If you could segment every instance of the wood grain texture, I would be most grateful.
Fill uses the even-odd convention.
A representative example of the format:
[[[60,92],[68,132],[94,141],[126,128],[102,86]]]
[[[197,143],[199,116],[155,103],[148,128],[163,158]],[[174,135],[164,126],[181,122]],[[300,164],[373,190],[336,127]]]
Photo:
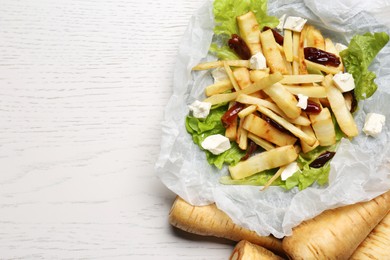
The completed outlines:
[[[0,232],[0,259],[162,259],[227,259],[234,246],[224,241],[205,240],[173,230],[168,224],[167,216],[175,195],[163,186],[155,176],[154,165],[159,151],[161,122],[164,108],[170,95],[174,64],[179,42],[191,15],[204,2],[199,0],[166,0],[162,1],[140,0],[66,0],[0,0]]]

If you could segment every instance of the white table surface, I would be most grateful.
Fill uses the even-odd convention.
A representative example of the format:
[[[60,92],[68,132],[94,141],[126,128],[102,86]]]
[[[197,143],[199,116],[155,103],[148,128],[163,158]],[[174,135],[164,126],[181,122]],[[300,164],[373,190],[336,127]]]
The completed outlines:
[[[174,63],[179,42],[191,15],[202,4],[203,0],[165,0],[161,1],[141,0],[0,0],[0,248],[0,259],[227,259],[233,247],[232,243],[223,240],[203,238],[186,234],[170,227],[167,216],[175,196],[157,179],[154,170],[161,138],[160,125],[164,108],[170,96]]]

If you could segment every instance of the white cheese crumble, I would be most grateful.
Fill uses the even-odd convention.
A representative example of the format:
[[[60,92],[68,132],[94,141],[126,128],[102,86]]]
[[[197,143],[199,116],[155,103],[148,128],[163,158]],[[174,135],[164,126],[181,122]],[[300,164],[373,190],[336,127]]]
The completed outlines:
[[[346,45],[340,43],[336,43],[335,46],[336,49],[339,53],[344,50],[348,48]]]
[[[288,179],[290,177],[296,172],[299,170],[300,170],[298,165],[297,162],[293,162],[289,164],[282,173],[281,175],[281,179],[284,181]]]
[[[284,29],[288,29],[297,32],[301,32],[304,26],[307,21],[308,20],[300,17],[289,16],[286,20],[284,24]]]
[[[205,119],[209,115],[211,107],[212,104],[207,102],[202,102],[197,100],[188,106],[190,111],[192,112],[192,115],[196,118]]]
[[[220,134],[215,134],[217,135],[212,135],[207,137],[201,144],[201,146],[205,149],[209,151],[215,155],[218,155],[226,151],[231,148],[230,142],[228,138]]]
[[[302,94],[298,94],[298,102],[296,106],[302,108],[302,109],[306,109],[307,108],[308,100],[308,96],[306,96]]]
[[[279,23],[276,28],[277,30],[282,31],[283,31],[283,27],[286,19],[286,14],[283,14],[279,19]]]
[[[261,52],[258,52],[250,58],[250,69],[255,70],[259,70],[266,69],[266,67],[267,69],[266,60],[264,56]]]
[[[338,72],[340,73],[335,74],[333,78],[333,80],[335,84],[340,90],[342,93],[347,92],[353,90],[355,87],[354,79],[351,73],[344,73]]]
[[[229,79],[227,74],[224,68],[222,67],[220,67],[215,69],[211,72],[213,79],[214,77],[214,83],[215,83]]]
[[[368,113],[366,116],[365,121],[364,128],[363,126],[363,131],[366,135],[370,135],[371,136],[376,137],[380,134],[385,123],[386,118],[385,117],[384,115],[375,113]]]

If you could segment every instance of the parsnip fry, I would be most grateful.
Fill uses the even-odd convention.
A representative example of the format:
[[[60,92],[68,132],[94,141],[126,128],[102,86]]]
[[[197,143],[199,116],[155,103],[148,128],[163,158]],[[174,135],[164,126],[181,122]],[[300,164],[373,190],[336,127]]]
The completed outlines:
[[[282,251],[281,241],[272,236],[260,236],[255,232],[237,225],[222,211],[217,208],[215,204],[211,204],[206,206],[193,206],[186,202],[181,198],[177,197],[169,213],[169,220],[170,224],[185,231],[205,236],[211,236],[220,237],[235,241],[246,240],[266,248],[275,252],[281,253]]]
[[[227,62],[223,62],[224,66],[224,68],[232,84],[234,89],[239,92],[240,88],[236,80],[230,67]]]
[[[257,110],[257,106],[255,105],[251,105],[247,107],[238,113],[238,117],[241,119],[246,117],[247,116],[251,114]]]
[[[300,33],[298,32],[293,32],[293,51],[294,59],[292,64],[293,70],[293,75],[298,75],[299,73],[299,60],[298,62],[299,49]]]
[[[264,78],[260,80],[256,80],[252,85],[246,88],[236,92],[224,94],[217,94],[209,97],[204,100],[204,102],[208,102],[212,104],[213,105],[217,104],[231,101],[236,99],[236,97],[240,94],[251,94],[258,91],[268,87],[272,85],[281,80],[282,76],[281,74],[277,72],[278,73],[271,74],[267,77]]]
[[[240,67],[242,68],[237,68],[233,70],[233,74],[235,79],[237,82],[237,83],[241,90],[242,89],[246,88],[252,85],[252,82],[250,76],[249,70],[246,68]]]
[[[292,86],[294,87],[289,86],[285,86],[286,90],[287,90],[291,93],[296,95],[301,94],[302,94],[309,97],[316,98],[323,98],[327,97],[327,94],[325,88],[323,87],[316,86],[312,87],[306,86],[298,87]]]
[[[268,169],[272,169],[284,165],[288,164],[294,161],[298,156],[293,145],[288,145],[290,146],[285,146],[276,148],[253,156],[246,160],[247,161],[242,161],[233,166],[229,166],[229,171],[231,175],[232,179],[241,179],[250,176],[254,174]]]
[[[247,139],[248,131],[242,126],[245,124],[246,120],[246,117],[244,120],[240,120],[239,127],[238,126],[238,131],[237,142],[240,149],[245,150],[247,149],[248,143]]]
[[[230,80],[224,80],[208,86],[206,87],[205,92],[206,96],[211,96],[213,95],[222,93],[233,88],[233,86]]]
[[[307,153],[313,150],[317,147],[319,146],[319,142],[320,141],[316,140],[315,144],[311,146],[307,144],[303,141],[302,140],[300,141],[303,153]],[[308,126],[302,126],[301,129],[302,131],[310,136],[314,137],[315,139],[315,134],[311,126],[310,125]]]
[[[201,63],[195,66],[192,70],[206,70],[215,68],[222,67],[224,66],[224,62],[227,62],[228,65],[234,67],[244,67],[249,68],[250,66],[249,60],[228,60],[226,61],[217,61]]]
[[[267,88],[263,89],[263,90],[277,105],[284,113],[288,118],[294,119],[300,116],[301,110],[301,108],[297,106],[297,101],[295,97],[295,96],[285,89],[283,85],[279,83],[275,83],[275,84]]]
[[[237,118],[236,118],[235,118],[230,125],[226,128],[225,133],[225,137],[226,137],[231,141],[236,141],[237,139],[238,120]],[[229,103],[229,108],[230,108],[236,103],[232,101],[232,102]]]
[[[272,32],[271,30],[267,30],[267,31],[261,33],[260,36],[263,52],[265,57],[267,61],[267,64],[271,71],[271,72],[276,73],[274,72],[279,72],[283,74],[288,74],[288,71],[286,65],[283,60],[283,58],[280,52]]]
[[[314,70],[319,70],[324,72],[328,74],[336,74],[342,71],[337,67],[325,66],[321,64],[317,63],[307,60],[305,60],[305,62],[308,68]]]
[[[310,121],[311,119],[313,129],[318,140],[321,146],[327,146],[332,145],[336,143],[336,136],[334,127],[331,115],[328,108],[322,108],[321,112],[319,114],[315,115],[316,114],[309,115]],[[314,145],[312,144],[307,144],[310,145]]]
[[[340,57],[338,50],[336,49],[334,44],[333,43],[331,39],[327,38],[325,40],[325,51],[332,53],[339,57]],[[339,64],[338,68],[340,71],[344,71],[344,67],[341,57],[340,59],[340,66]]]
[[[368,202],[363,202],[326,211],[312,219],[305,221],[293,229],[293,235],[283,239],[283,247],[290,259],[348,259],[359,245],[390,210],[390,190],[388,192]]]
[[[293,31],[285,29],[287,30],[284,30],[284,35],[283,48],[286,59],[289,62],[293,62],[293,43],[292,32]]]
[[[271,260],[281,260],[284,259],[276,255],[272,252],[258,245],[249,242],[245,240],[241,240],[235,247],[229,259],[230,260],[248,260],[252,259]]]
[[[341,130],[349,137],[353,137],[358,135],[358,129],[356,124],[352,115],[348,109],[343,96],[339,89],[335,87],[332,81],[332,75],[327,75],[324,81],[324,85],[326,89],[329,102],[332,110],[339,125]]]
[[[261,52],[260,33],[260,29],[255,14],[251,11],[247,13],[240,16],[236,17],[238,27],[240,32],[240,35],[247,45],[252,55],[257,54],[255,53]]]
[[[325,50],[325,42],[324,38],[319,30],[310,25],[310,26],[307,27],[307,31],[306,36],[307,47],[312,47],[317,48],[323,50]]]
[[[350,258],[351,260],[372,259],[386,259],[386,257],[389,257],[390,241],[390,213],[388,213],[383,219],[360,245]]]
[[[281,175],[286,168],[286,166],[281,166],[283,167],[280,167],[278,171],[273,175],[275,176],[272,176],[272,178],[268,180],[268,181],[261,190],[262,191],[266,190],[269,186],[271,186],[274,181]]]
[[[304,133],[303,131],[287,121],[287,120],[279,116],[267,108],[263,106],[258,106],[258,110],[275,121],[293,134],[298,138],[302,140],[308,144],[308,145],[312,145],[316,142],[316,138],[314,138]]]
[[[271,125],[261,118],[252,114],[245,118],[245,121],[242,127],[248,131],[268,141],[277,145],[278,146],[282,146],[291,145],[295,143],[297,139],[294,137],[279,130]]]
[[[307,30],[307,25],[305,25],[300,34],[299,43],[298,56],[299,70],[299,74],[308,74],[307,70],[307,66],[305,62],[304,47],[305,47],[304,44],[306,36]]]
[[[248,138],[264,149],[268,151],[274,149],[275,147],[274,145],[267,141],[249,132],[248,134]]]
[[[282,81],[281,79],[280,83],[285,84],[301,84],[308,83],[321,82],[324,80],[324,76],[316,74],[307,74],[303,75],[284,75]]]

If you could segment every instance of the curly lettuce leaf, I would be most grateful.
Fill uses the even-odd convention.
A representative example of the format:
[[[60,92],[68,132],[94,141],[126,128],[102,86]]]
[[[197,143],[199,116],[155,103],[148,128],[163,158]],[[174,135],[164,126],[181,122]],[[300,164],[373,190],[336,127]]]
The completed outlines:
[[[227,46],[224,46],[220,47],[216,44],[215,43],[211,44],[210,49],[209,49],[212,54],[218,57],[218,59],[223,60],[237,60],[241,59]]]
[[[355,81],[355,94],[358,101],[371,97],[376,91],[378,86],[374,81],[376,77],[376,74],[368,69],[375,57],[379,52],[389,41],[389,35],[384,32],[379,33],[367,33],[363,35],[355,35],[352,39],[347,49],[341,52],[340,55],[347,71],[352,74]]]
[[[245,155],[245,151],[241,150],[236,143],[231,143],[231,148],[223,153],[218,155],[215,155],[208,151],[203,149],[201,145],[205,138],[211,135],[220,134],[224,135],[225,129],[222,124],[221,118],[227,109],[227,105],[223,106],[217,107],[211,110],[207,118],[204,120],[199,119],[191,116],[187,116],[185,124],[187,132],[191,134],[194,143],[198,145],[201,149],[205,151],[207,160],[209,164],[214,165],[220,170],[225,162],[229,165],[235,164],[240,161],[243,156]]]

